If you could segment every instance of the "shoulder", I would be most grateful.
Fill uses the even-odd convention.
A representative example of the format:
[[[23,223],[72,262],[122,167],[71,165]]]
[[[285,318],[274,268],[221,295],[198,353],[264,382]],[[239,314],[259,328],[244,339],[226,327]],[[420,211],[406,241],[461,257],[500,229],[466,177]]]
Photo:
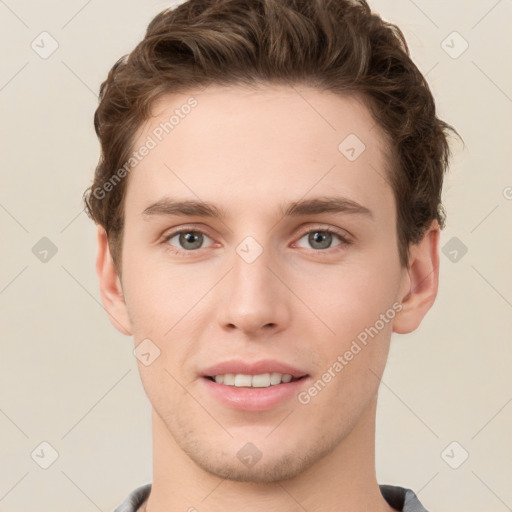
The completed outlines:
[[[379,485],[381,493],[390,506],[401,512],[428,512],[420,502],[417,496],[412,490],[397,486],[387,485]]]
[[[120,506],[115,509],[114,512],[137,512],[138,509],[149,495],[151,488],[151,483],[147,483],[138,487],[131,492],[125,499]]]

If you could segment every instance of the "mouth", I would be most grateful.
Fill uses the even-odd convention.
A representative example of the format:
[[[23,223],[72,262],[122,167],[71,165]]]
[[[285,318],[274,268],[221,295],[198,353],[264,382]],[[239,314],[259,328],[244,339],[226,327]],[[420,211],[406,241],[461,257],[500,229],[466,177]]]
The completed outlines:
[[[239,359],[234,359],[217,363],[203,370],[200,374],[200,380],[204,385],[204,392],[217,402],[231,409],[236,409],[242,411],[268,411],[284,403],[288,403],[311,380],[305,370],[275,359],[264,359],[256,361],[250,361]]]
[[[252,375],[250,374],[222,374],[210,376],[203,376],[207,379],[218,384],[222,384],[226,386],[241,388],[267,388],[297,381],[308,376],[304,375],[296,377],[290,374],[284,373],[272,372]]]
[[[294,375],[275,372],[252,374],[229,374],[203,375],[200,381],[204,383],[204,392],[218,403],[230,409],[248,412],[256,412],[269,411],[285,403],[289,404],[300,391],[306,387],[311,379],[308,375]]]

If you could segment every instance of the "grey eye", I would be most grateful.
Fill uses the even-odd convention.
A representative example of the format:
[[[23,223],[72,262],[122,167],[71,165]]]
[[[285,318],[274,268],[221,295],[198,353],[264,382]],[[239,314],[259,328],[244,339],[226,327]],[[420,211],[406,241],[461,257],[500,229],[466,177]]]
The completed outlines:
[[[168,239],[168,242],[171,243],[173,239],[178,238],[178,249],[189,250],[193,250],[201,248],[205,238],[210,239],[205,235],[197,231],[185,231],[177,233]]]
[[[326,249],[331,248],[334,236],[341,240],[340,236],[334,233],[324,230],[313,230],[303,236],[300,240],[307,238],[307,244],[314,249]],[[299,244],[302,248],[303,246]]]

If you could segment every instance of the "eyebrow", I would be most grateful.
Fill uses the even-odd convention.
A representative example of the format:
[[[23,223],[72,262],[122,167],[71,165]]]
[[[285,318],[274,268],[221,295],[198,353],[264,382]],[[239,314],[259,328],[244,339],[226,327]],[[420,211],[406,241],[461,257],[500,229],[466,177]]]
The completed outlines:
[[[303,199],[291,202],[285,205],[280,205],[279,211],[283,217],[293,217],[307,215],[315,215],[325,213],[356,214],[368,217],[374,219],[373,213],[366,207],[348,198],[336,196],[332,197],[323,197],[308,199]],[[198,200],[175,200],[171,198],[165,197],[144,209],[142,216],[148,218],[152,216],[163,215],[192,216],[223,219],[227,219],[227,214],[225,210],[211,203]]]

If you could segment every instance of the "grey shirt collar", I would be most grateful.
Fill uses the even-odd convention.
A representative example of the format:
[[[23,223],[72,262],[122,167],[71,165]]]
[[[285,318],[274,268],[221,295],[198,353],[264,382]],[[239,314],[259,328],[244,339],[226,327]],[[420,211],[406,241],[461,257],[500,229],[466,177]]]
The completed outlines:
[[[419,501],[416,495],[412,490],[401,487],[388,485],[380,485],[380,489],[383,496],[390,506],[401,512],[428,512]],[[136,512],[137,510],[148,496],[151,489],[151,483],[147,483],[137,488],[130,493],[123,502],[114,512]]]

